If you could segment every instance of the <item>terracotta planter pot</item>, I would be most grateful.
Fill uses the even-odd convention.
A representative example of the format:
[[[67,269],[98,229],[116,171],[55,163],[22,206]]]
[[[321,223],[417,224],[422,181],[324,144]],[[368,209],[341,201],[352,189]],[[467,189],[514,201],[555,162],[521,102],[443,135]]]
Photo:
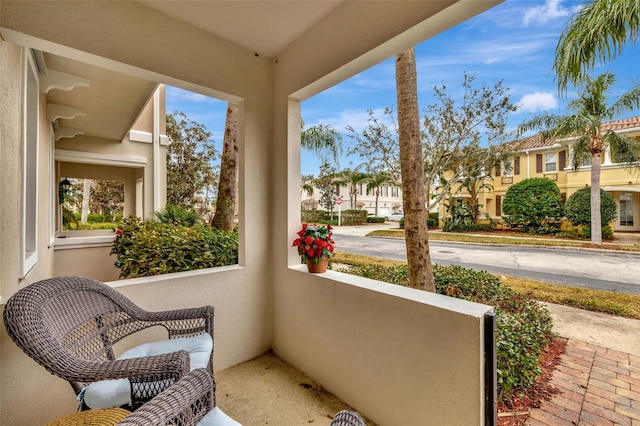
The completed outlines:
[[[323,257],[317,265],[312,258],[307,261],[308,272],[312,273],[321,273],[326,272],[327,268],[328,268],[329,258],[327,257]]]

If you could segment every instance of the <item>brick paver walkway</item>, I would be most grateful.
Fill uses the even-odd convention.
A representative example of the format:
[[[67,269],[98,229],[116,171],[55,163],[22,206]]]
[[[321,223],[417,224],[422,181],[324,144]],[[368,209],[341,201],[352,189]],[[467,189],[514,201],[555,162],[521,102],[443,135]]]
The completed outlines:
[[[570,338],[567,343],[566,352],[562,357],[559,367],[553,374],[552,384],[561,391],[538,409],[533,409],[527,422],[528,426],[553,425],[607,426],[611,425],[640,426],[640,357],[576,340]]]

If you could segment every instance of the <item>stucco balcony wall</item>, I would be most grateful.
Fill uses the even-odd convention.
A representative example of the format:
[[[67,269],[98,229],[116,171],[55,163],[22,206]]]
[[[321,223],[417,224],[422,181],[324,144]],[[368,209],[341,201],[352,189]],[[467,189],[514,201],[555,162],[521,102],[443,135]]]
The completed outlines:
[[[273,309],[273,348],[278,356],[304,373],[346,403],[354,407],[378,424],[435,425],[453,424],[468,425],[482,425],[484,388],[483,319],[490,307],[448,297],[332,271],[317,275],[306,273],[306,266],[293,266],[286,275],[287,279],[277,281],[274,288]]]

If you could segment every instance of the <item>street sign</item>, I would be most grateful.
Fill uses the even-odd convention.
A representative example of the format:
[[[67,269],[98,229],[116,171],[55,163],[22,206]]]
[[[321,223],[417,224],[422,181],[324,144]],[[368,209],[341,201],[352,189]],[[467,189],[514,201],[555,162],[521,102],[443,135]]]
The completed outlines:
[[[343,202],[342,198],[340,197],[339,197],[336,199],[336,203],[338,206],[342,204]]]

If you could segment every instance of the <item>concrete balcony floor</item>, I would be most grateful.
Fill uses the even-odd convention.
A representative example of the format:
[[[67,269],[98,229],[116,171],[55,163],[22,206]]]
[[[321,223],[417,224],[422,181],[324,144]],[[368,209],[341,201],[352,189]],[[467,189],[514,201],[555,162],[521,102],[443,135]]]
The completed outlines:
[[[339,411],[352,408],[322,388],[302,373],[286,363],[270,351],[257,358],[216,373],[216,396],[217,404],[225,413],[245,426],[263,425],[292,426],[313,424],[318,426],[329,425],[334,415]],[[366,419],[369,426],[375,424]]]

